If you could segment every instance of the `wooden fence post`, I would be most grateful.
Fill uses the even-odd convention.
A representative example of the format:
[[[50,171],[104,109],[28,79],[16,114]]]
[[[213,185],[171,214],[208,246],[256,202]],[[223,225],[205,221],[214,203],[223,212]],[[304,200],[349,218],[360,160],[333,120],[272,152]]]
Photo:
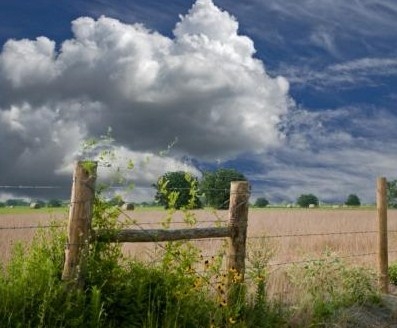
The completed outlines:
[[[95,187],[97,163],[88,161],[80,161],[76,163],[73,178],[73,182],[71,196],[71,202],[69,211],[68,232],[68,239],[65,251],[65,260],[62,278],[63,280],[72,282],[78,287],[83,287],[84,283],[84,253],[88,250],[90,235],[93,204],[95,194]]]
[[[379,279],[380,290],[384,293],[388,293],[389,289],[388,266],[388,238],[387,211],[387,199],[386,182],[386,178],[380,176],[377,180],[377,210],[378,232],[378,257]]]
[[[250,193],[249,188],[249,183],[246,181],[235,181],[231,183],[230,192],[229,215],[230,225],[229,252],[227,268],[229,273],[231,272],[235,272],[241,276],[241,280],[244,280],[245,267],[246,245],[248,218],[248,213],[249,197]]]

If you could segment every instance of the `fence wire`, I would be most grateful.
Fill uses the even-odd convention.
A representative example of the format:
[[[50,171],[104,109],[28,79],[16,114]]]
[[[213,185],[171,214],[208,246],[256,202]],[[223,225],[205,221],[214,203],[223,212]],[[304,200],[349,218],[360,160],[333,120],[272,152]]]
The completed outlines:
[[[248,236],[248,240],[265,239],[278,239],[298,237],[330,236],[345,235],[376,234],[378,231],[373,230],[369,231],[346,231],[324,232],[318,232],[306,233],[302,232],[281,234],[273,234],[262,236]],[[227,211],[218,212],[229,201],[227,201],[218,209],[214,209],[212,215],[203,220],[196,223],[195,227],[202,225],[226,225],[231,222],[226,218],[228,215]],[[121,228],[133,227],[143,232],[145,232],[147,226],[154,225],[161,225],[161,222],[138,222],[130,217],[128,213],[120,209],[120,215],[131,219],[131,222],[119,224]],[[11,226],[0,226],[0,230],[32,230],[37,229],[66,228],[65,224],[55,225],[40,224],[34,225],[19,226],[15,225]],[[32,189],[70,189],[70,187],[60,186],[49,186],[19,185],[15,186],[9,185],[0,185],[0,189],[23,189],[27,190]],[[269,267],[277,269],[277,268],[289,265],[294,265],[307,263],[324,260],[322,257],[317,259],[299,260],[290,260],[273,263],[269,263]],[[378,252],[365,252],[353,254],[336,256],[338,258],[345,259],[378,255]],[[203,242],[222,242],[226,238],[212,238],[210,239],[195,239],[194,241],[198,243]],[[222,254],[203,254],[202,257],[204,260],[213,258],[215,256],[221,256],[226,260],[228,254],[224,253]],[[206,189],[201,192],[211,191],[220,192],[230,195],[230,190],[224,189]],[[165,246],[161,243],[157,242],[153,236],[153,243],[159,248],[166,252]],[[186,221],[172,221],[172,225],[186,225]],[[154,190],[154,187],[136,187],[135,190],[143,189],[148,190]],[[180,191],[184,191],[190,188],[174,188],[171,190]],[[205,271],[195,270],[198,275],[205,273]],[[125,186],[112,186],[111,189],[118,189]],[[247,202],[240,202],[237,207],[244,206]],[[388,233],[397,233],[397,230],[389,230]],[[396,254],[397,250],[393,249],[388,252]],[[250,191],[251,194],[256,193],[255,189]],[[83,203],[86,201],[77,201],[75,203]],[[176,256],[177,261],[183,261]],[[211,219],[215,217],[218,219]]]

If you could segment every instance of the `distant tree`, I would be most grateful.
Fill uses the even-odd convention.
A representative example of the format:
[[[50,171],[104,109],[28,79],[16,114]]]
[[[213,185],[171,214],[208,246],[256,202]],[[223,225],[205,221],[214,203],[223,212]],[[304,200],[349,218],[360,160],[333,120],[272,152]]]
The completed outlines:
[[[187,172],[177,171],[175,172],[168,172],[159,178],[157,182],[153,185],[156,189],[155,201],[166,208],[172,208],[179,209],[184,207],[191,209],[201,208],[202,206],[198,192],[198,178]]]
[[[0,202],[0,208],[5,207],[6,206],[4,202]]]
[[[229,205],[230,191],[230,183],[233,181],[245,181],[247,180],[243,174],[234,169],[219,169],[215,171],[210,171],[204,172],[203,177],[201,181],[200,188],[201,192],[204,194],[207,204],[212,207],[218,209],[228,209]]]
[[[260,197],[256,199],[254,206],[257,207],[265,207],[269,205],[269,201],[265,198],[264,197]]]
[[[315,195],[311,194],[303,194],[299,196],[297,200],[297,204],[301,207],[310,207],[308,206],[312,204],[316,206],[320,205],[319,204],[319,201],[317,197]]]
[[[37,199],[38,200],[32,200],[31,204],[32,203],[36,203],[39,207],[44,207],[45,205],[45,201]]]
[[[5,203],[6,205],[7,206],[28,206],[29,204],[28,202],[23,199],[8,199],[8,201],[7,199]]]
[[[53,208],[58,207],[62,207],[62,201],[58,199],[51,199],[47,202],[47,206]]]
[[[346,203],[345,201],[345,205],[352,206],[360,206],[361,204],[360,200],[358,196],[354,194],[350,194],[347,198]]]
[[[387,187],[386,185],[387,191],[387,197],[388,207],[391,208],[397,208],[397,180],[390,180],[392,181],[387,181]]]
[[[110,205],[113,206],[121,206],[125,203],[124,201],[120,195],[117,195],[115,196],[108,201],[106,202]]]

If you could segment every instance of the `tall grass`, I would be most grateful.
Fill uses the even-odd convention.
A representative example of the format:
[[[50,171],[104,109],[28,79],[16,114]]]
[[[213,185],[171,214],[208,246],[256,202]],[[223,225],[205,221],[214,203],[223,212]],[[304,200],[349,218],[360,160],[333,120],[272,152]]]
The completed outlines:
[[[72,289],[61,278],[66,238],[65,229],[54,228],[50,229],[39,229],[32,242],[15,245],[9,261],[2,266],[0,272],[0,322],[2,327],[224,327],[306,327],[312,325],[321,325],[329,319],[332,313],[343,307],[377,301],[376,280],[372,271],[338,259],[339,252],[347,250],[347,246],[331,246],[329,236],[311,237],[308,242],[293,236],[285,246],[278,238],[265,238],[257,235],[249,240],[246,277],[244,283],[236,272],[224,272],[223,265],[224,244],[217,245],[218,252],[211,257],[202,257],[203,251],[197,242],[175,242],[162,244],[156,258],[149,262],[138,258],[126,257],[121,244],[92,243],[86,260],[85,285],[84,290]],[[299,232],[332,231],[326,218],[319,218],[316,225],[310,225],[305,211],[298,211],[303,215],[299,218],[278,218],[272,221],[256,221],[256,233],[267,230],[271,224],[275,235],[283,230]],[[98,228],[118,229],[118,211],[98,201],[95,205],[93,227]],[[302,253],[308,261],[304,263],[284,266],[280,269],[274,266],[275,261],[302,259]],[[277,292],[272,291],[276,272],[283,278],[284,283]],[[353,228],[352,221],[339,217],[338,229]],[[350,247],[357,244],[357,250],[373,240],[368,240],[362,243],[350,237],[350,241],[344,241]],[[372,229],[372,223],[365,224],[361,223],[363,229]],[[304,248],[311,246],[311,252]]]

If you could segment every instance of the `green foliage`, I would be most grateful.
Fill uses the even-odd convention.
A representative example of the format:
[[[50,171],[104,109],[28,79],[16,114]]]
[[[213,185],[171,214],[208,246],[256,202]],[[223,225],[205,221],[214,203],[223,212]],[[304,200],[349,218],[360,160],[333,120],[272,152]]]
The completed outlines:
[[[299,196],[297,200],[297,204],[301,207],[308,207],[312,204],[316,206],[320,205],[319,204],[319,201],[317,197],[313,194],[303,194]]]
[[[58,207],[62,207],[63,204],[61,200],[57,199],[51,199],[47,202],[47,206],[50,207],[54,208]]]
[[[254,206],[257,207],[261,208],[266,207],[269,205],[269,201],[265,198],[264,197],[260,197],[256,199]]]
[[[6,205],[4,202],[0,202],[0,208],[2,208],[6,206]]]
[[[361,204],[360,200],[358,196],[354,194],[350,194],[347,198],[346,202],[345,203],[346,205],[351,206],[360,206]]]
[[[391,208],[397,208],[397,180],[390,180],[392,181],[387,181],[387,187],[386,185],[387,191],[387,197],[388,207]]]
[[[267,296],[266,286],[268,282],[269,274],[269,263],[275,254],[276,252],[276,245],[264,236],[261,238],[254,239],[248,243],[247,254],[247,275],[251,281],[253,281],[255,288],[255,292],[249,301],[245,319],[248,327],[279,327],[286,323],[287,314],[277,302],[270,302]]]
[[[397,286],[397,262],[395,262],[391,264],[388,269],[389,279],[391,283]]]
[[[121,206],[125,203],[121,196],[120,195],[116,195],[113,197],[109,200],[108,199],[108,204],[112,206]]]
[[[360,267],[350,267],[334,254],[327,251],[322,258],[317,260],[308,260],[304,265],[294,265],[289,272],[289,276],[290,280],[294,286],[302,291],[298,294],[302,297],[297,301],[297,308],[300,312],[304,312],[310,314],[312,322],[318,324],[341,308],[350,306],[354,304],[362,305],[379,301],[379,297],[376,285],[376,274],[370,270]]]
[[[205,196],[206,201],[208,205],[214,208],[219,209],[228,209],[229,205],[230,191],[230,183],[233,181],[245,181],[247,180],[243,174],[234,169],[219,169],[215,171],[210,171],[204,172],[200,186],[200,189]]]
[[[189,209],[201,208],[202,206],[201,202],[198,196],[198,179],[189,173],[181,171],[175,172],[168,172],[159,178],[157,182],[154,186],[157,191],[155,198],[156,201],[167,209],[171,208],[176,209],[186,208]]]
[[[68,292],[64,285],[60,283],[60,279],[63,261],[65,237],[58,229],[54,228],[50,230],[39,230],[31,245],[23,246],[19,243],[15,246],[11,260],[8,264],[0,273],[0,322],[5,323],[5,327],[56,327],[69,322],[69,327],[77,327],[83,319],[79,308],[84,307],[85,295],[81,293]]]
[[[7,206],[28,206],[29,204],[28,202],[23,199],[8,199],[8,201],[7,199],[5,203],[6,205]]]

